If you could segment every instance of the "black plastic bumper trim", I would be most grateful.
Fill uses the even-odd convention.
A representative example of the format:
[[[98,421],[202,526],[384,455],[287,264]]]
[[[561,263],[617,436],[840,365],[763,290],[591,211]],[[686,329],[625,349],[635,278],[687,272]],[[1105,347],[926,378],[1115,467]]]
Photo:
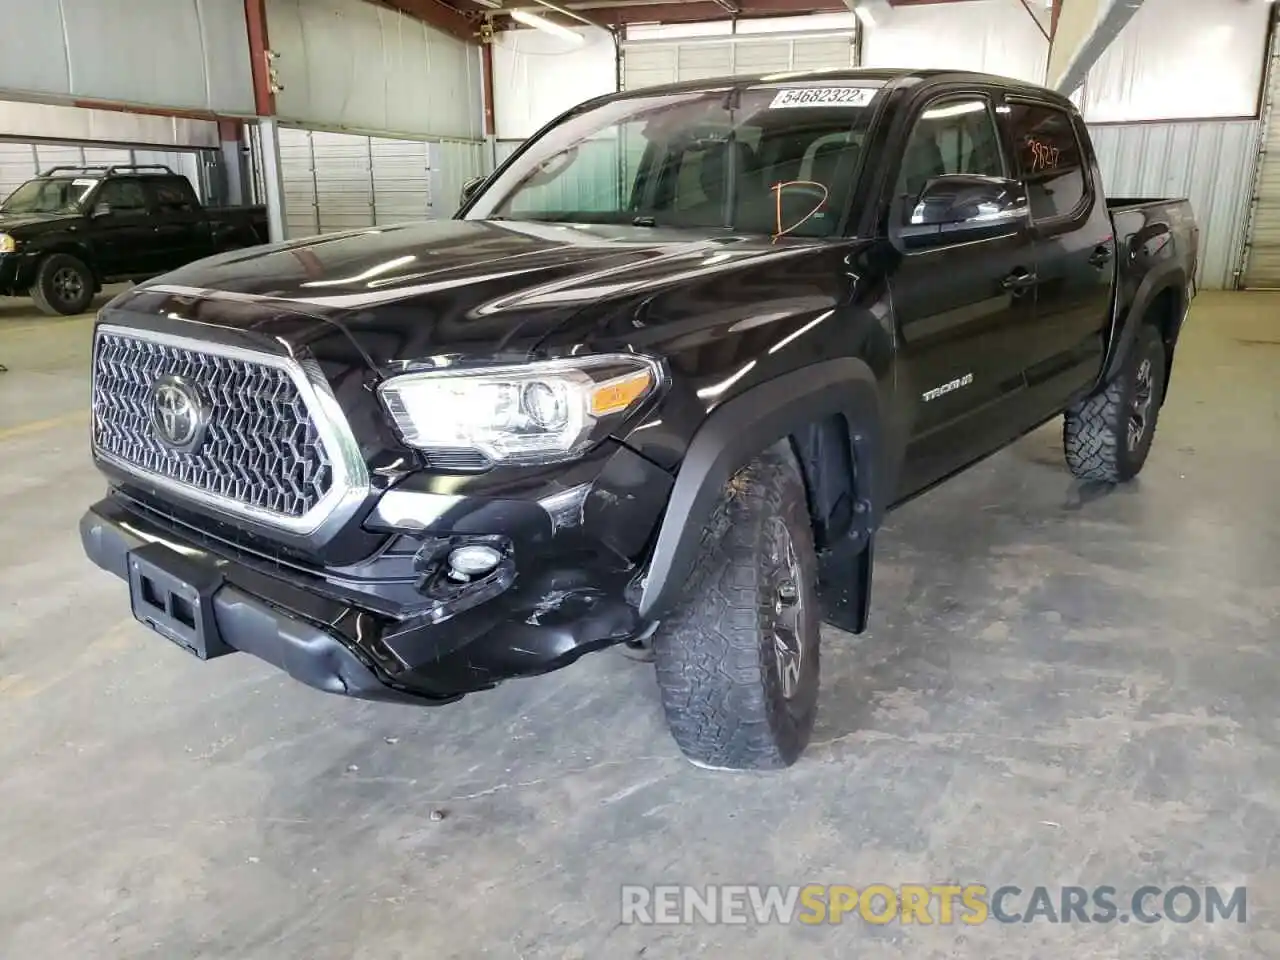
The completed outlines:
[[[215,592],[212,602],[218,632],[227,645],[272,664],[304,684],[320,690],[361,699],[429,705],[458,699],[454,697],[432,698],[397,689],[385,683],[332,633],[317,625],[277,609],[228,583]],[[87,555],[95,564],[125,581],[129,576],[129,553],[150,543],[90,509],[80,520],[81,539]]]

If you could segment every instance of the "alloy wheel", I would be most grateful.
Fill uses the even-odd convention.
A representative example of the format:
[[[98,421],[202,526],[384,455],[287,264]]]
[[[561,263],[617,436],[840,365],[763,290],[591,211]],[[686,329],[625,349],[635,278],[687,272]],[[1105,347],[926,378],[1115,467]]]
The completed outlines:
[[[764,599],[769,604],[768,621],[772,627],[773,648],[782,694],[788,700],[792,698],[799,686],[803,657],[801,632],[804,614],[804,595],[801,569],[792,538],[781,519],[775,518],[770,521],[772,540],[768,584]]]
[[[1151,361],[1148,357],[1142,361],[1136,374],[1133,395],[1128,418],[1128,449],[1132,452],[1137,450],[1140,445],[1148,427],[1153,396],[1152,367]]]
[[[70,267],[62,267],[55,272],[52,278],[52,285],[57,298],[63,303],[68,304],[73,303],[80,298],[84,290],[84,280],[78,271]]]

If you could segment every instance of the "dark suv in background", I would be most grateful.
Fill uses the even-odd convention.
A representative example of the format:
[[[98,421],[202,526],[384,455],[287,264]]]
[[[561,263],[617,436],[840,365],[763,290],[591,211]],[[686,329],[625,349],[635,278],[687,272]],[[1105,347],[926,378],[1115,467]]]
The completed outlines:
[[[204,208],[187,178],[161,164],[104,167],[57,166],[18,187],[0,206],[0,295],[30,296],[45,314],[70,315],[84,312],[104,283],[149,278],[218,252],[267,242],[267,219],[264,207]]]

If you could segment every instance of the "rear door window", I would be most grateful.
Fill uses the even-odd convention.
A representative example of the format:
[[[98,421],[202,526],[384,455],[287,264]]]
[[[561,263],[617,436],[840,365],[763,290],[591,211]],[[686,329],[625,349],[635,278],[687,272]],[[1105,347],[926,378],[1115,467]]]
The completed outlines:
[[[1074,216],[1088,203],[1089,189],[1081,147],[1070,115],[1063,110],[1040,104],[1010,101],[1010,121],[1021,175],[1025,181],[1033,220],[1042,221]]]
[[[96,199],[96,203],[109,205],[113,213],[138,213],[145,212],[147,208],[146,196],[139,182],[132,179],[113,179],[104,184]]]
[[[188,213],[195,210],[194,199],[189,189],[183,182],[175,180],[155,180],[150,183],[151,191],[158,210],[162,213]]]

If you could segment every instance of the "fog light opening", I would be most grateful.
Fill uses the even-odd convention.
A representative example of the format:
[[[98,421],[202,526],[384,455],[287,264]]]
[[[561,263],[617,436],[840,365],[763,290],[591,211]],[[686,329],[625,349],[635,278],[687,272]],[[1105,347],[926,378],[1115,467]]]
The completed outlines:
[[[473,544],[456,548],[449,553],[448,560],[450,578],[456,581],[464,581],[487,575],[497,567],[502,558],[501,552],[494,547],[480,544]]]

